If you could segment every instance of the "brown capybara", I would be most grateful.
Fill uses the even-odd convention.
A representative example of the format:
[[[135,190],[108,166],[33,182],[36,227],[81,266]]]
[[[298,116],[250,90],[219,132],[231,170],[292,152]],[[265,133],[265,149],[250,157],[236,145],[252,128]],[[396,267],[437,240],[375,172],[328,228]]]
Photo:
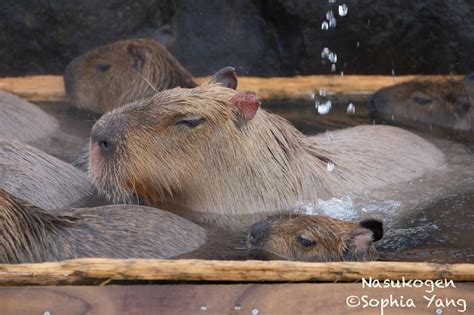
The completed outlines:
[[[474,131],[474,73],[466,76],[464,80],[458,81],[453,80],[441,81],[420,81],[416,80],[407,82],[384,88],[374,94],[369,102],[369,108],[374,119],[381,119],[390,123],[403,125],[419,129],[441,131],[450,131],[455,133],[453,134],[473,135]]]
[[[116,202],[126,200],[137,194],[149,204],[180,213],[193,210],[199,213],[203,220],[213,220],[222,225],[236,226],[243,222],[230,217],[270,213],[293,208],[296,202],[315,203],[320,198],[324,199],[408,180],[437,169],[445,163],[444,154],[436,147],[419,136],[399,128],[387,126],[360,126],[333,132],[334,138],[329,141],[322,135],[307,137],[282,118],[260,109],[254,92],[240,92],[214,84],[206,84],[192,89],[177,88],[164,91],[146,99],[135,102],[106,114],[95,124],[91,132],[89,172],[95,186]]]
[[[61,127],[62,123],[52,116],[44,111],[36,105],[28,102],[12,94],[6,92],[0,91],[0,138],[16,140],[30,145],[40,149],[45,152],[69,163],[75,161],[82,148],[87,141],[87,137],[75,135],[73,130],[67,130],[63,131]]]
[[[267,260],[292,260],[317,262],[340,261],[365,261],[374,260],[378,257],[378,253],[373,243],[383,238],[383,225],[381,221],[373,219],[363,220],[359,224],[318,215],[292,214],[288,213],[271,216],[254,224],[248,235],[247,244],[251,258]]]
[[[164,46],[152,39],[131,39],[108,44],[94,49],[74,59],[67,67],[64,74],[64,80],[66,92],[71,103],[79,108],[99,113],[104,113],[127,103],[153,94],[159,91],[179,86],[188,88],[197,86],[190,74],[182,66],[168,51]]]
[[[17,140],[26,143],[31,143],[46,137],[50,136],[53,132],[59,128],[59,124],[56,119],[42,110],[37,106],[26,101],[12,94],[0,90],[0,138]]]
[[[12,140],[0,139],[0,188],[5,190],[15,196],[25,200],[36,206],[48,209],[54,209],[76,204],[80,204],[82,200],[86,200],[90,198],[93,193],[93,186],[91,185],[87,174],[64,162],[28,145]]]
[[[189,221],[171,213],[148,207],[125,205],[104,206],[95,208],[64,209],[60,214],[53,214],[13,196],[4,190],[0,189],[0,263],[34,263],[50,261],[57,261],[85,257],[128,258],[171,258],[195,250],[206,243],[206,234],[204,229]]]

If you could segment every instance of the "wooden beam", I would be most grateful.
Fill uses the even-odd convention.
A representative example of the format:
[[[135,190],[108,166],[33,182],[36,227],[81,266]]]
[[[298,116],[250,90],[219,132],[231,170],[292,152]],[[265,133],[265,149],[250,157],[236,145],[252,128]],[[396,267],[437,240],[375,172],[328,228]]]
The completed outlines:
[[[204,281],[259,282],[263,281],[286,282],[312,282],[316,281],[331,282],[337,281],[344,282],[360,281],[361,278],[396,279],[451,279],[457,281],[474,281],[474,264],[445,264],[394,262],[346,262],[312,263],[284,261],[224,261],[202,260],[166,260],[144,259],[118,259],[87,258],[56,262],[52,262],[36,264],[0,264],[0,285],[56,285],[90,283],[96,283],[112,280],[151,280],[184,281]]]
[[[10,315],[37,314],[98,314],[103,315],[136,314],[252,314],[258,315],[273,314],[439,314],[471,314],[474,303],[474,283],[455,283],[454,287],[436,288],[430,293],[430,287],[396,289],[392,288],[378,289],[363,287],[361,283],[355,284],[250,284],[218,285],[151,285],[92,287],[83,286],[69,287],[46,287],[0,288],[1,313]],[[382,311],[381,303],[388,304],[390,296],[399,303],[385,306]],[[435,304],[435,299],[430,305],[429,300],[435,295],[436,301],[443,301],[444,307]],[[357,303],[365,295],[367,301],[372,300],[371,304],[366,306],[362,299],[357,307]],[[409,307],[411,300],[416,307]],[[446,301],[452,301],[449,305]]]
[[[239,77],[238,90],[251,90],[255,91],[260,99],[298,99],[305,100],[310,98],[310,94],[314,92],[318,93],[319,89],[323,88],[327,90],[329,95],[334,93],[355,94],[370,94],[379,89],[384,87],[414,79],[421,80],[432,80],[461,79],[461,76],[432,75],[413,75],[393,77],[391,76],[379,76],[347,75],[342,77],[338,75],[314,75],[312,76],[280,77],[265,78],[259,77]],[[33,101],[65,101],[65,94],[62,76],[54,75],[41,75],[39,76],[16,77],[10,78],[0,78],[0,90],[4,90],[16,94],[21,97]],[[195,78],[199,83],[203,83],[209,79],[207,78]]]

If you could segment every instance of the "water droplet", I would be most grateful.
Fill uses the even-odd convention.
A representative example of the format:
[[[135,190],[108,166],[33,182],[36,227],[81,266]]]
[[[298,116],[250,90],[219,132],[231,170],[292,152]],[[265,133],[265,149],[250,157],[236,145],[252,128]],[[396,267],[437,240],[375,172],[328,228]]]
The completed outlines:
[[[439,309],[436,309],[436,314],[440,315],[444,313],[443,312],[441,308],[437,308]]]
[[[392,68],[392,72],[391,70],[392,76],[395,76],[395,69]]]
[[[392,122],[393,121],[395,120],[395,116],[393,114],[391,117]]]
[[[360,43],[361,42],[357,41],[356,46],[358,49],[360,47]]]
[[[372,124],[375,125],[376,124],[374,119],[373,121],[372,119]]]
[[[342,4],[338,6],[338,10],[339,16],[341,16],[342,17],[347,15],[348,13],[348,6],[346,4]]]
[[[329,61],[332,63],[337,63],[337,54],[332,52],[330,52],[328,56]]]
[[[350,115],[355,114],[355,105],[353,103],[349,103],[351,104],[348,104],[346,111],[346,113]]]
[[[326,130],[325,135],[325,141],[328,142],[332,141],[334,138],[334,136],[332,132],[328,130]]]
[[[325,47],[324,47],[321,52],[321,58],[325,59],[326,58],[328,57],[330,52],[329,48]]]
[[[313,92],[311,93],[310,94],[310,99],[313,100],[315,99],[315,93]]]
[[[319,101],[317,101],[315,103],[315,107],[317,110],[319,114],[324,115],[328,114],[330,112],[332,104],[331,105],[331,100],[326,100],[328,101],[320,103]]]
[[[344,76],[344,72],[342,70],[340,73],[341,76]]]
[[[336,2],[336,0],[329,0],[330,5],[331,4]]]
[[[326,89],[322,88],[320,88],[319,93],[320,96],[326,96],[327,93]]]
[[[331,64],[331,72],[336,72],[336,65],[335,64]]]
[[[206,306],[208,305],[201,305],[200,307],[201,311],[206,311],[208,307]]]
[[[241,310],[241,305],[240,304],[236,304],[234,307],[234,310],[238,310],[237,311]]]
[[[329,27],[332,28],[336,27],[336,25],[337,23],[332,10],[328,10],[326,14],[326,19],[329,23]]]
[[[328,30],[329,28],[329,23],[327,21],[323,21],[321,25],[321,29],[324,30]]]
[[[329,172],[333,172],[335,168],[335,166],[333,162],[332,161],[328,161],[327,165],[327,169]]]
[[[255,309],[252,309],[252,315],[256,315],[259,314],[259,310],[257,308],[253,308]]]
[[[48,311],[46,311],[42,314],[45,315],[50,315],[52,314]]]

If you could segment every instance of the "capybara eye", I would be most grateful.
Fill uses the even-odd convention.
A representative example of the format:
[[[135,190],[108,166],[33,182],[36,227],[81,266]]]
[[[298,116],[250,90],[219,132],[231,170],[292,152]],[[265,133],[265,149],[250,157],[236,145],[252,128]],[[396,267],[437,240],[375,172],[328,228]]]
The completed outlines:
[[[303,246],[307,248],[312,247],[316,245],[316,242],[307,238],[304,236],[298,236],[297,239],[298,242]]]
[[[432,99],[427,95],[423,93],[419,92],[416,92],[412,97],[413,101],[420,105],[425,105],[431,103],[432,103]]]
[[[199,118],[195,119],[187,119],[181,120],[175,123],[175,125],[184,125],[191,128],[194,128],[200,125],[204,122],[205,122],[205,118]]]
[[[97,70],[101,72],[105,72],[109,70],[111,67],[111,65],[109,64],[97,64],[96,67]]]

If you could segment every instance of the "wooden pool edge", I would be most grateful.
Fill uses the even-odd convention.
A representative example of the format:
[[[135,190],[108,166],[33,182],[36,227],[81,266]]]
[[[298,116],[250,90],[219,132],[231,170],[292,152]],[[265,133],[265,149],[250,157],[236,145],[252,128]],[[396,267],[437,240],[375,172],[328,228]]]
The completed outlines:
[[[442,264],[415,262],[341,262],[313,263],[286,261],[228,261],[183,259],[179,260],[83,258],[58,262],[52,262],[33,264],[0,264],[0,286],[29,285],[60,285],[100,283],[108,281],[135,281],[139,280],[154,281],[177,281],[184,282],[188,281],[211,282],[356,282],[365,279],[394,280],[432,280],[441,279],[457,281],[474,281],[474,264]]]

